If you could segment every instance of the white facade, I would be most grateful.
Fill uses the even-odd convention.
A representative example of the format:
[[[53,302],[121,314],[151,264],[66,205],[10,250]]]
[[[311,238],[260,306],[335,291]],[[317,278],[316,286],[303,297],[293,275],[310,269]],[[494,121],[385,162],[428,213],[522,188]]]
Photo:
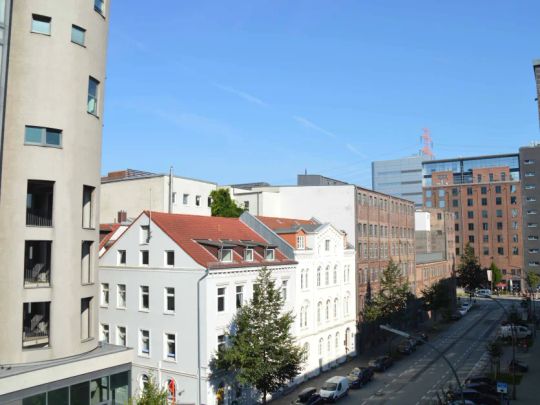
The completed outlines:
[[[215,183],[181,177],[173,176],[172,191],[170,195],[169,186],[170,179],[168,175],[153,175],[145,177],[102,181],[101,190],[100,219],[102,223],[115,222],[119,211],[126,211],[129,218],[134,218],[144,210],[150,210],[164,212],[169,212],[169,199],[173,200],[170,212],[180,214],[203,215],[212,215],[209,202],[210,193],[218,187]]]
[[[327,223],[316,230],[318,231],[305,235],[304,249],[296,249],[294,252],[297,265],[294,296],[295,328],[294,334],[298,339],[298,343],[306,349],[307,353],[303,375],[311,376],[335,363],[345,361],[347,355],[355,355],[354,335],[356,331],[355,257],[353,248],[345,246],[343,234]]]
[[[139,394],[143,376],[152,373],[165,387],[170,379],[174,379],[177,389],[176,399],[182,403],[196,403],[197,388],[197,281],[205,275],[205,267],[199,264],[157,226],[150,224],[151,237],[148,243],[141,243],[141,225],[149,225],[149,217],[143,213],[100,259],[101,302],[100,313],[100,329],[104,339],[104,327],[108,328],[109,341],[134,347],[132,381],[134,394]],[[242,287],[242,300],[247,302],[252,296],[254,282],[261,266],[232,268],[209,271],[208,277],[201,282],[201,340],[201,362],[202,368],[201,403],[212,405],[216,403],[214,389],[207,383],[208,363],[218,346],[219,338],[224,334],[236,310],[237,288]],[[277,265],[270,267],[278,286],[287,280],[287,291],[295,291],[294,265]],[[168,309],[168,296],[174,288],[174,310]],[[167,252],[174,252],[174,266],[166,265]],[[141,255],[144,250],[148,250],[148,265],[141,265]],[[174,357],[169,355],[168,342],[174,336]],[[286,298],[286,308],[293,309],[292,296]],[[125,251],[125,265],[119,262]],[[143,341],[148,335],[148,347]],[[218,302],[218,292],[223,299]],[[219,311],[218,305],[224,309]]]
[[[415,231],[430,231],[431,229],[431,216],[430,212],[420,211],[416,211],[415,214]]]

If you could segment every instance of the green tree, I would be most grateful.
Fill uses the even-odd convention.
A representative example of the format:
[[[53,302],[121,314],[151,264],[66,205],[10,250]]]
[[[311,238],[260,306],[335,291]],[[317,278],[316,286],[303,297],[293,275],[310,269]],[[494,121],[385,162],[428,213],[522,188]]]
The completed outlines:
[[[132,405],[166,405],[168,393],[166,388],[161,388],[152,375],[150,375],[148,380],[144,386],[144,388],[140,397],[135,399],[130,399],[129,404]]]
[[[492,281],[493,286],[495,286],[502,281],[502,271],[498,268],[494,262],[492,262],[490,266]]]
[[[304,356],[304,350],[295,344],[295,340],[290,331],[294,318],[291,312],[283,312],[283,297],[272,279],[270,270],[262,268],[256,282],[257,287],[252,300],[238,311],[231,325],[228,337],[228,344],[217,352],[211,363],[211,376],[214,386],[218,386],[220,379],[227,375],[233,377],[239,385],[254,387],[261,393],[263,404],[266,404],[266,395],[284,386],[300,373]]]
[[[433,313],[433,318],[436,322],[438,312],[443,309],[449,308],[451,304],[451,299],[448,287],[445,283],[440,281],[423,290],[422,291],[422,298],[424,305],[425,309]]]
[[[473,247],[467,243],[464,253],[461,257],[457,271],[458,281],[459,285],[469,292],[470,296],[472,297],[474,290],[483,286],[487,283],[487,273],[485,269],[482,269],[474,252]]]
[[[244,211],[243,209],[237,206],[236,202],[232,199],[228,189],[223,188],[214,190],[210,193],[211,201],[211,216],[228,217],[239,217]]]
[[[532,289],[536,289],[540,283],[540,276],[536,273],[531,271],[527,271],[529,272],[526,272],[526,281],[528,286]]]
[[[491,366],[492,370],[496,379],[500,371],[500,361],[503,351],[502,346],[500,342],[496,340],[487,343],[486,348],[491,360]]]

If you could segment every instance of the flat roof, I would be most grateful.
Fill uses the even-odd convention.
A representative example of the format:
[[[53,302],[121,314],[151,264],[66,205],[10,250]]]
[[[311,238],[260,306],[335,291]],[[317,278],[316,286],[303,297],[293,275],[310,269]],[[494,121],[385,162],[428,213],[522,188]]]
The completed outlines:
[[[452,161],[471,160],[490,159],[494,158],[513,157],[519,157],[519,153],[515,152],[517,153],[500,154],[494,155],[485,155],[466,157],[461,157],[445,159],[432,160],[428,161],[423,161],[421,165],[435,163],[454,162]]]

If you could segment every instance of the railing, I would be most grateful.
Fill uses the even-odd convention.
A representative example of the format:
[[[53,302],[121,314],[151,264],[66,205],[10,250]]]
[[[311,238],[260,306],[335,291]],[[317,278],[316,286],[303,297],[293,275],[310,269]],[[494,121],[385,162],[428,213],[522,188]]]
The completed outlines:
[[[27,212],[26,219],[26,225],[44,227],[52,227],[52,218],[51,218],[44,216],[37,215],[29,212]]]
[[[37,327],[32,328],[28,327],[23,328],[23,347],[37,346],[38,345],[40,346],[47,345],[49,341],[49,336],[48,325],[45,321],[43,328]]]
[[[45,267],[45,263],[38,263],[34,265],[34,267],[29,269],[25,269],[24,274],[24,280],[25,284],[36,284],[41,285],[46,284],[46,285],[50,284],[50,269]]]

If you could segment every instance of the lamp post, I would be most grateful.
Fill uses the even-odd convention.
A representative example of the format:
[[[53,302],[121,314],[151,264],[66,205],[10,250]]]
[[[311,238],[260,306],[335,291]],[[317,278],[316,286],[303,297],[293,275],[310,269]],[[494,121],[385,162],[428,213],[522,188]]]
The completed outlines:
[[[419,339],[442,357],[445,361],[453,373],[458,385],[460,391],[460,395],[462,404],[465,404],[463,392],[463,387],[455,369],[454,368],[443,352],[442,352],[433,345],[426,340],[420,337],[418,338],[415,337],[415,339]],[[387,325],[380,325],[379,327],[382,329],[400,336],[404,337],[408,339],[412,337],[411,335],[403,331],[392,328]]]
[[[515,348],[516,340],[515,329],[515,325],[511,324],[510,327],[512,335],[512,365],[513,363],[512,370],[512,399],[516,399],[516,373],[515,368],[516,370],[515,357]],[[506,308],[497,300],[490,296],[491,297],[487,297],[499,305],[503,310],[507,317],[508,319],[509,315],[509,314]]]

